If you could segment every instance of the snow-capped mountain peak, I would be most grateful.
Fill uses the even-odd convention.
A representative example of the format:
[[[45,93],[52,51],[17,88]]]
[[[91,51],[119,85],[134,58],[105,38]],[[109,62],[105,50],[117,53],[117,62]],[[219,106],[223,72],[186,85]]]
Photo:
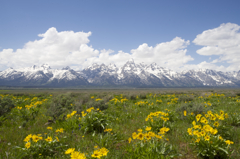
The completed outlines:
[[[44,64],[40,66],[44,69],[51,69],[51,68],[48,64]]]
[[[147,86],[172,87],[186,87],[217,86],[223,86],[240,87],[240,71],[230,72],[224,72],[207,69],[192,70],[184,71],[178,73],[169,69],[161,67],[156,63],[153,63],[149,65],[142,63],[136,64],[132,58],[121,67],[118,67],[114,64],[109,64],[109,65],[93,63],[92,65],[82,70],[77,72],[72,69],[68,66],[61,69],[52,69],[48,64],[44,64],[40,66],[32,65],[34,66],[17,69],[9,68],[1,72],[0,73],[0,85],[31,85],[62,86],[72,86],[93,84],[96,85],[122,85]]]
[[[63,66],[62,70],[70,70],[72,69],[68,66],[64,67]]]
[[[117,68],[115,64],[110,63],[108,66],[109,69],[112,70],[116,70],[116,68]]]

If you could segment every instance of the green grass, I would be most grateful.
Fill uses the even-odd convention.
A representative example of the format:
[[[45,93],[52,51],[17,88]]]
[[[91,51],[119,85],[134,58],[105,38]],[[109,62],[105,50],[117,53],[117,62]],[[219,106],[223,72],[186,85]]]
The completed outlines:
[[[127,139],[140,128],[144,128],[147,124],[145,118],[152,112],[169,110],[176,111],[177,118],[173,122],[173,129],[165,136],[169,139],[168,143],[173,145],[173,146],[181,156],[176,158],[188,159],[186,158],[198,158],[196,152],[194,152],[195,148],[190,145],[191,139],[186,130],[193,125],[183,116],[183,112],[177,112],[184,104],[184,100],[175,104],[166,104],[170,101],[171,97],[164,97],[160,95],[175,94],[176,98],[180,98],[183,94],[194,96],[192,103],[195,104],[201,103],[209,101],[213,106],[209,107],[214,111],[223,110],[229,114],[234,113],[240,114],[240,102],[236,102],[236,100],[228,97],[235,97],[240,91],[237,89],[163,89],[145,90],[143,89],[135,90],[76,90],[55,89],[49,90],[43,89],[41,90],[29,89],[19,90],[0,90],[0,94],[12,94],[17,97],[29,98],[31,99],[35,96],[42,99],[48,98],[50,99],[40,106],[37,117],[33,120],[26,122],[19,116],[14,116],[13,111],[6,115],[7,118],[0,127],[0,158],[16,158],[22,151],[13,148],[16,146],[24,147],[24,138],[30,134],[42,134],[51,131],[46,129],[49,125],[55,130],[63,126],[58,122],[47,125],[48,120],[53,118],[46,115],[48,109],[53,98],[57,98],[61,94],[68,96],[74,100],[73,104],[78,106],[67,109],[65,115],[72,112],[76,107],[84,111],[92,105],[88,103],[95,102],[96,97],[104,100],[104,102],[108,102],[108,108],[102,111],[105,114],[111,117],[108,128],[112,128],[116,138],[108,142],[106,148],[110,151],[106,158],[128,158],[129,156],[127,150],[130,146]],[[98,145],[100,147],[104,145],[100,139],[101,133],[93,135],[92,133],[85,134],[78,129],[74,130],[64,130],[62,142],[68,146],[68,148],[76,148],[82,152],[91,154],[94,150],[94,146]],[[227,123],[233,129],[232,134],[232,141],[235,143],[231,146],[234,152],[230,158],[240,158],[240,126],[232,126],[229,120]],[[144,94],[149,95],[149,93],[156,94],[158,99],[162,99],[162,104],[155,104],[156,98],[150,97],[143,99],[130,100],[132,96],[140,96],[140,94]],[[120,96],[121,93],[124,99],[125,97],[129,100],[124,104],[115,105],[108,101],[115,96]],[[220,97],[207,99],[205,93],[209,94],[214,93],[225,94],[225,98]],[[154,107],[146,106],[138,106],[134,104],[139,101],[148,101],[148,103],[154,103]],[[67,158],[63,151],[57,153],[57,158]],[[198,96],[203,96],[203,99],[199,99]],[[91,96],[95,96],[95,98],[91,100]],[[48,96],[52,94],[52,98]],[[17,107],[20,103],[16,104]]]

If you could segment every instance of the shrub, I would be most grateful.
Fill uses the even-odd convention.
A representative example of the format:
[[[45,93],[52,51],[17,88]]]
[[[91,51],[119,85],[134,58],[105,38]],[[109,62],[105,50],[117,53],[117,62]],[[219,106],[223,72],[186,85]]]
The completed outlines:
[[[175,113],[168,111],[170,110],[167,110],[168,112],[159,111],[155,112],[151,112],[147,117],[145,120],[151,128],[152,130],[153,131],[157,133],[159,130],[160,129],[167,126],[168,127],[171,129],[173,126],[171,122],[169,122],[174,120],[172,119],[174,115],[173,114]],[[169,115],[170,114],[172,115]]]
[[[0,119],[1,117],[0,122],[1,125],[1,121],[5,120],[5,118],[6,114],[10,112],[12,108],[16,107],[15,106],[12,100],[10,99],[12,98],[6,97],[1,97],[0,95]]]
[[[127,99],[132,100],[136,100],[137,98],[137,94],[133,93],[130,93],[127,98]]]
[[[84,95],[82,96],[77,100],[83,105],[86,104],[90,99],[89,95]]]
[[[106,127],[109,123],[108,117],[103,113],[100,111],[96,110],[92,107],[88,109],[87,108],[86,113],[84,111],[80,113],[82,113],[82,117],[80,121],[81,126],[81,130],[85,133],[99,133],[103,132]]]
[[[104,97],[103,96],[103,101],[106,103],[115,97],[112,95],[108,95]]]
[[[108,108],[108,103],[106,102],[102,99],[98,101],[91,101],[87,103],[87,108],[95,107],[93,108],[95,109],[104,110]]]
[[[105,128],[104,133],[100,133],[96,135],[95,136],[93,139],[93,140],[98,146],[105,147],[111,147],[115,145],[115,144],[121,140],[123,140],[122,136],[121,135],[121,134],[116,133],[110,128]]]
[[[182,96],[179,96],[178,101],[181,102],[186,102],[193,101],[194,100],[194,96],[192,95],[188,96],[190,95],[187,96],[185,95],[180,95]]]
[[[49,93],[47,92],[43,92],[45,93],[39,93],[34,95],[34,97],[43,98],[45,98],[49,96]]]
[[[238,92],[237,91],[236,96],[240,96],[240,92]]]
[[[14,93],[13,95],[17,97],[24,96],[29,97],[33,96],[31,94],[27,93]]]
[[[80,119],[78,114],[77,113],[76,115],[77,111],[72,111],[71,113],[67,114],[66,120],[59,122],[60,125],[66,130],[71,130],[71,131],[73,130],[80,129],[80,123],[81,117]]]
[[[11,111],[11,108],[14,108],[15,106],[12,100],[10,99],[12,98],[6,97],[2,97],[4,98],[0,97],[0,116],[2,116],[7,113]]]
[[[139,95],[140,100],[141,99],[147,99],[147,95],[142,93]]]
[[[74,98],[79,96],[81,94],[77,93],[71,92],[73,93],[69,93],[70,98],[71,97],[75,97]]]
[[[151,131],[151,127],[146,127],[146,129],[144,130],[140,129],[139,128],[137,134],[136,132],[132,133],[132,138],[129,138],[128,141],[130,145],[128,149],[128,158],[134,158],[132,159],[141,158],[149,158],[153,159],[172,158],[179,156],[176,152],[176,151],[171,145],[167,143],[169,139],[165,138],[165,134],[168,130],[169,132],[169,128],[164,127],[160,129],[158,133],[153,132]]]
[[[67,111],[73,109],[72,104],[73,106],[74,99],[69,96],[63,95],[58,95],[58,96],[53,98],[47,111],[46,114],[47,115],[53,118],[53,120],[58,120],[60,117],[61,116]],[[64,119],[64,116],[63,117]]]
[[[75,101],[73,108],[73,110],[76,110],[79,115],[84,109],[83,106],[84,108],[84,106],[81,101]]]
[[[41,134],[30,134],[24,139],[25,145],[24,147],[15,146],[17,147],[14,147],[18,149],[23,152],[17,157],[26,159],[33,158],[41,158],[56,157],[60,152],[60,154],[63,153],[64,150],[62,150],[68,146],[64,144],[63,143],[62,137],[63,129],[59,129],[55,131],[58,133],[55,133],[52,129],[52,127],[48,127],[49,130],[50,128],[50,132],[49,133]]]
[[[221,110],[219,114],[216,113],[214,114],[210,111],[209,110],[207,114],[199,114],[197,115],[195,120],[193,120],[192,124],[193,126],[187,130],[188,134],[192,137],[193,142],[192,145],[193,145],[197,148],[198,154],[200,157],[205,158],[210,158],[212,159],[216,158],[223,159],[228,158],[228,157],[231,153],[230,149],[230,145],[234,143],[228,139],[225,138],[225,136],[228,136],[228,131],[229,131],[226,126],[225,128],[224,121],[223,121],[227,115],[222,111]],[[224,127],[224,131],[220,130]]]
[[[229,124],[233,126],[240,126],[240,114],[236,113],[231,113],[228,120]]]
[[[176,113],[177,112],[182,115],[180,116],[183,117],[183,112],[186,111],[187,111],[187,113],[202,114],[203,112],[205,113],[210,110],[212,110],[212,108],[210,107],[205,107],[205,105],[201,103],[193,103],[189,102],[191,103],[183,103],[180,107],[176,109]]]

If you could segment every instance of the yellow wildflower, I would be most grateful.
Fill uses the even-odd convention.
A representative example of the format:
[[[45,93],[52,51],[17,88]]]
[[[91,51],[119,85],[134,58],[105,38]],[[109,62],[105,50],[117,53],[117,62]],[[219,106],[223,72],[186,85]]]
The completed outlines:
[[[66,153],[64,154],[70,154],[75,151],[75,148],[70,148],[64,152]]]
[[[184,114],[185,117],[187,115],[187,111],[185,109]]]
[[[187,128],[189,129],[187,130],[190,136],[191,134],[192,136],[192,129],[191,128]]]
[[[151,130],[151,127],[145,127],[147,128],[144,130],[149,131]]]
[[[130,137],[128,140],[130,144],[132,139]]]
[[[71,114],[71,116],[75,115],[77,112],[78,111],[73,111]]]
[[[60,132],[63,133],[63,128],[59,128],[61,129],[57,129],[56,132]]]
[[[204,137],[205,141],[209,141],[210,140],[210,136],[207,135]]]
[[[214,135],[217,134],[218,130],[216,129],[212,129],[211,133]]]
[[[226,140],[225,143],[229,145],[235,143],[231,141],[229,141],[231,140]]]
[[[102,156],[107,156],[107,153],[110,151],[108,150],[104,147],[100,149],[99,152],[100,152]]]
[[[99,98],[94,101],[96,101],[103,100]]]
[[[145,134],[145,138],[148,140],[152,139],[150,138],[152,137],[148,134]]]
[[[162,139],[162,136],[158,135],[155,135],[156,138],[161,139]]]
[[[200,138],[197,138],[195,142],[197,142],[197,144],[200,140]]]
[[[222,110],[220,110],[220,115],[224,115],[224,111]]]
[[[71,114],[67,114],[67,119],[71,118],[72,117]]]
[[[137,137],[139,140],[143,140],[144,138],[144,134],[143,133],[139,133]]]
[[[135,139],[136,139],[138,135],[137,134],[135,131],[133,134],[132,132],[132,138]]]
[[[52,137],[49,137],[49,136],[45,139],[47,142],[51,142],[52,141]]]
[[[28,142],[25,144],[25,146],[27,149],[30,148],[31,144],[32,143]]]
[[[27,142],[32,138],[32,134],[29,134],[23,141]]]
[[[152,137],[155,137],[155,133],[150,131],[149,133],[148,131],[148,135]]]
[[[202,115],[200,114],[199,113],[196,117],[196,120],[199,121]]]
[[[217,123],[216,121],[214,124],[215,127],[218,127],[219,125],[218,121]]]
[[[228,114],[226,112],[225,114],[225,118],[228,118]]]
[[[43,138],[36,135],[33,135],[32,138],[34,142],[36,142],[40,140],[41,139]]]
[[[85,154],[81,153],[77,151],[75,151],[71,153],[71,159],[86,159],[86,158]]]
[[[224,140],[223,139],[220,135],[219,138],[220,140]]]
[[[101,154],[98,150],[95,150],[93,154],[90,156],[96,158],[101,158],[102,155]]]

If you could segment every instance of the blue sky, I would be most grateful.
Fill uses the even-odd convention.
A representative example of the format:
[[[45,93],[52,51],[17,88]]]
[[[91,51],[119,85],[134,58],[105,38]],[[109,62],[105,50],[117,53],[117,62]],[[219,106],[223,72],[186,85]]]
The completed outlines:
[[[238,61],[231,59],[240,57],[240,52],[237,51],[240,44],[239,30],[240,22],[240,0],[234,0],[229,1],[223,0],[203,0],[199,1],[187,0],[96,0],[43,0],[39,1],[25,0],[2,0],[0,3],[0,71],[10,67],[16,68],[30,66],[34,64],[39,65],[43,63],[48,63],[53,67],[60,68],[68,65],[75,69],[81,69],[89,65],[94,62],[121,65],[129,58],[133,58],[137,62],[144,62],[148,64],[155,62],[161,66],[170,68],[174,70],[207,68],[228,71],[240,70]],[[84,35],[81,35],[75,40],[71,40],[65,45],[64,40],[71,39],[73,35],[68,35],[71,31],[76,34],[77,32],[90,33],[82,42],[77,41]],[[226,46],[224,46],[224,40],[232,43]],[[62,31],[67,33],[63,36],[59,35]],[[37,35],[45,33],[45,37],[40,37]],[[203,34],[204,31],[208,31],[208,34]],[[79,50],[80,45],[84,48]],[[201,35],[197,40],[197,35]],[[51,43],[47,40],[52,39]],[[45,59],[46,55],[50,57]]]

